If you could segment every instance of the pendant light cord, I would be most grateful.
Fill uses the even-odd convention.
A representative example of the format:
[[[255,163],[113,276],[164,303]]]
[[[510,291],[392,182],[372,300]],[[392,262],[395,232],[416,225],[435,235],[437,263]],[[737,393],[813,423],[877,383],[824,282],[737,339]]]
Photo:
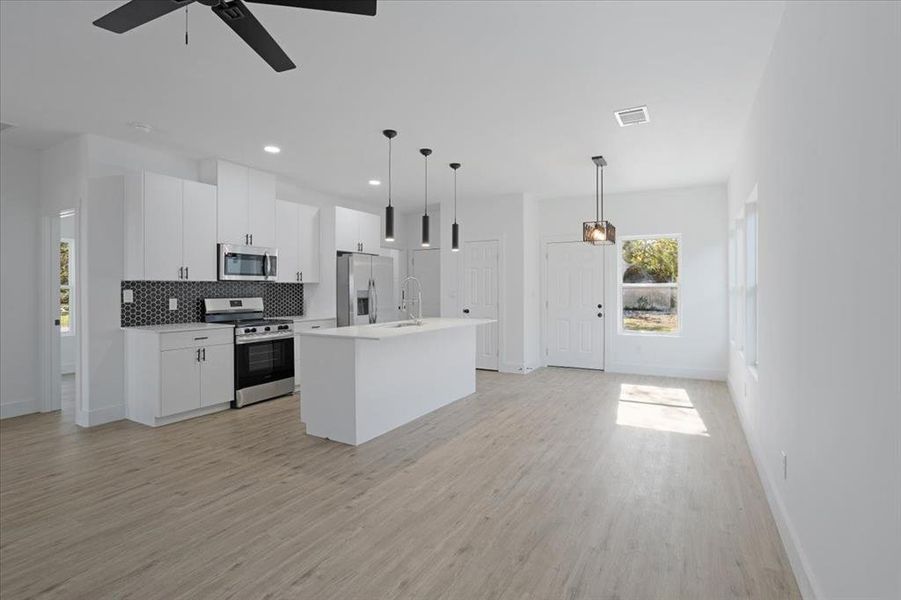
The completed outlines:
[[[392,140],[389,136],[389,145],[388,176],[389,174],[388,183],[388,206],[391,207],[392,197]]]
[[[456,225],[457,219],[457,172],[454,168],[454,215],[455,219],[454,222]]]
[[[425,211],[424,213],[426,217],[428,214],[428,155],[424,156],[425,186]]]

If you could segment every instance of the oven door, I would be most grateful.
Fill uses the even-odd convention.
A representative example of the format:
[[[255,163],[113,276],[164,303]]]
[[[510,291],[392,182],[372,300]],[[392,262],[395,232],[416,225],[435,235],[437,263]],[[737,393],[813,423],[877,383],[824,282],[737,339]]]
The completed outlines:
[[[274,248],[268,248],[227,244],[220,244],[218,256],[218,280],[276,281],[278,272],[278,251]]]
[[[290,387],[293,391],[294,365],[294,341],[293,336],[283,338],[254,341],[246,343],[237,343],[235,347],[235,364],[236,390],[263,385],[278,381],[291,379]]]

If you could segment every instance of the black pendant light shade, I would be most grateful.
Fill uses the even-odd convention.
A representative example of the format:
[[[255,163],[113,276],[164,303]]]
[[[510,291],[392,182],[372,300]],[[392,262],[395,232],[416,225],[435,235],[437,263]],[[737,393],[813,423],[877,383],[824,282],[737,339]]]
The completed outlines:
[[[452,225],[452,242],[451,251],[455,252],[459,252],[459,233],[460,229],[457,220],[457,178],[456,180],[457,170],[462,165],[459,163],[450,163],[450,168],[452,168],[454,172],[454,221]]]
[[[604,245],[615,244],[615,227],[608,221],[604,220],[603,205],[603,168],[607,163],[603,156],[595,156],[591,158],[596,167],[596,219],[592,221],[583,222],[583,241],[595,245]]]
[[[428,157],[432,152],[432,150],[427,148],[423,148],[419,151],[424,157],[425,179],[425,185],[424,204],[425,210],[422,219],[422,228],[421,247],[430,247],[430,240],[428,206]]]
[[[388,145],[389,149],[388,156],[388,204],[385,210],[385,241],[389,242],[394,241],[394,207],[392,206],[391,187],[391,165],[392,161],[391,146],[391,140],[397,136],[397,131],[388,129],[382,132],[384,136],[388,139]]]

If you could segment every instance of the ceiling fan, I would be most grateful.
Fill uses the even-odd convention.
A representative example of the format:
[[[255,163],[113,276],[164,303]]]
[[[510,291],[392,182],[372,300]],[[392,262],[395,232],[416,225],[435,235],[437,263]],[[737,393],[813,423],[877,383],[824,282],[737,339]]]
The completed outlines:
[[[209,7],[264,60],[276,71],[281,72],[297,67],[267,31],[252,14],[242,0],[132,0],[93,22],[96,26],[120,34],[188,5],[196,1]],[[246,0],[250,2],[372,16],[376,15],[376,0]]]

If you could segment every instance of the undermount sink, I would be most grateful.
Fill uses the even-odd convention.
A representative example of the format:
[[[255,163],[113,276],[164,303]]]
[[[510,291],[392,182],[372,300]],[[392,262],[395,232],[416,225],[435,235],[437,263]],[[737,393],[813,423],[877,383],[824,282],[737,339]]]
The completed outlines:
[[[414,321],[405,321],[403,322],[399,322],[389,323],[381,326],[387,328],[396,328],[409,327],[413,326],[415,327],[422,326],[424,323],[418,323]]]

